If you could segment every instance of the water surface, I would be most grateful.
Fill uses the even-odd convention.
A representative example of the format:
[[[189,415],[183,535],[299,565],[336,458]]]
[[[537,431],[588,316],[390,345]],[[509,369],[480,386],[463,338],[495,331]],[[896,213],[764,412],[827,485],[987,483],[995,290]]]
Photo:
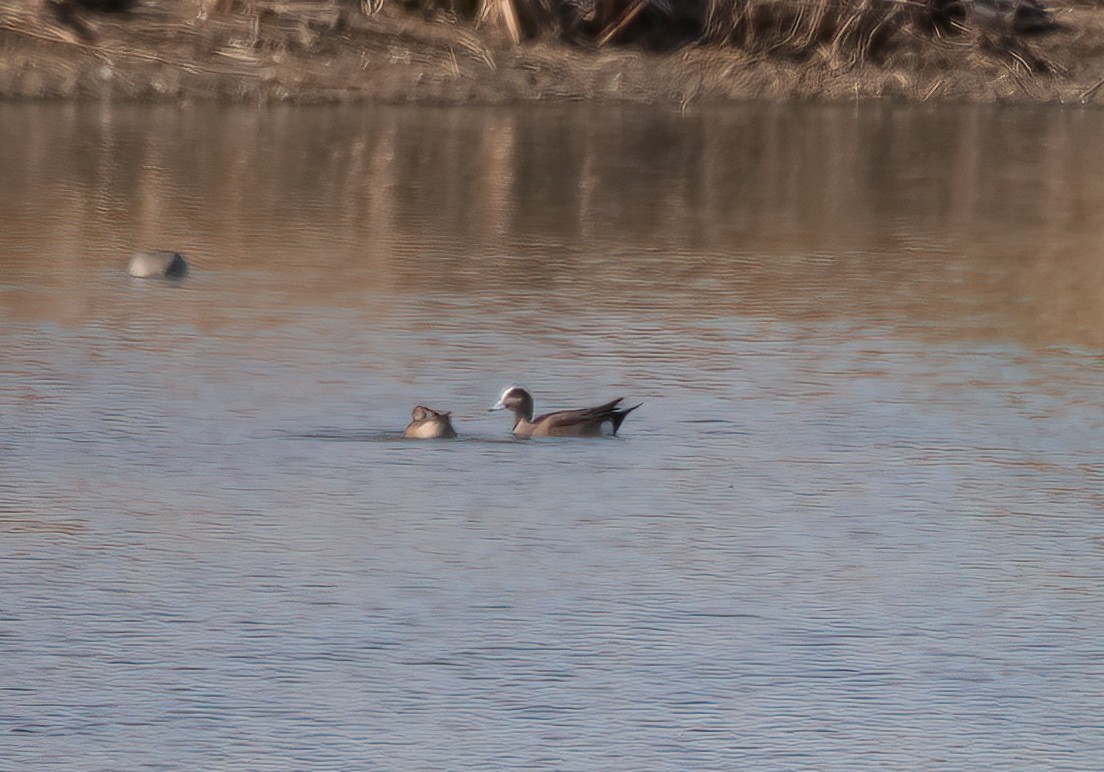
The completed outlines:
[[[635,109],[217,108],[4,105],[0,131],[0,638],[0,730],[6,763],[33,768],[525,768],[617,769],[1098,768],[1104,765],[1104,465],[1100,384],[1104,330],[1104,113],[1026,109],[754,106],[678,115]],[[619,395],[644,403],[613,440],[511,441],[507,416],[484,411],[512,381],[534,390],[538,410],[597,403]],[[133,248],[177,248],[188,254],[193,274],[178,284],[130,280],[123,269]],[[404,442],[399,435],[416,403],[453,411],[459,441]]]

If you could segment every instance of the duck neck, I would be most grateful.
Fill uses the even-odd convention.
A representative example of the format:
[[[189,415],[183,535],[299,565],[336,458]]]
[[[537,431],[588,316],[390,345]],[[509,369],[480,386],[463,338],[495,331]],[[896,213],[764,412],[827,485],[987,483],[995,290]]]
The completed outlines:
[[[531,420],[523,415],[520,412],[515,414],[516,418],[513,428],[514,433],[525,430],[531,426]]]
[[[516,417],[515,428],[520,425],[524,424],[528,424],[532,422],[533,414],[533,403],[532,398],[526,393],[520,403],[513,409]]]

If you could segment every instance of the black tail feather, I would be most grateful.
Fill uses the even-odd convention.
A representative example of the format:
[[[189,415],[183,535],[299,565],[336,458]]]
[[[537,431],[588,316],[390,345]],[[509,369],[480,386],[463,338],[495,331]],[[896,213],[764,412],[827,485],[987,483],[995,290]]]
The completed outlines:
[[[613,430],[613,434],[617,433],[622,423],[629,414],[644,403],[639,403],[629,408],[612,410],[610,414]]]

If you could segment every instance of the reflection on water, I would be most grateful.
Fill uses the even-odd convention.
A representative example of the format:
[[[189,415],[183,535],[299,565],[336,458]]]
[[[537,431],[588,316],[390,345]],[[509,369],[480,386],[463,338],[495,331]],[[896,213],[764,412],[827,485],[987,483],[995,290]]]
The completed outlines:
[[[362,289],[450,296],[457,293],[523,291],[575,283],[589,304],[651,308],[656,301],[694,314],[733,310],[808,319],[865,319],[937,326],[945,333],[975,332],[980,324],[1030,344],[1103,345],[1104,160],[1098,114],[1092,112],[938,108],[745,108],[680,117],[634,110],[270,110],[87,109],[10,106],[0,131],[0,167],[8,193],[0,201],[5,225],[3,265],[15,271],[33,256],[34,269],[65,283],[91,266],[113,267],[136,243],[185,249],[204,267],[299,274],[293,288],[303,301],[360,306]],[[87,296],[56,311],[75,320],[108,312]],[[51,300],[34,291],[4,298],[36,310]]]
[[[1100,370],[1104,292],[1104,114],[1082,111],[757,106],[678,116],[632,109],[183,109],[5,105],[0,134],[0,642],[8,678],[0,687],[5,760],[20,767],[671,768],[1102,767],[1104,645]],[[540,411],[627,397],[642,402],[616,440],[512,441],[507,416],[485,410],[510,381],[532,388]],[[181,284],[132,281],[124,272],[133,248],[182,249],[195,269]],[[416,403],[452,410],[460,441],[412,442],[398,437]]]

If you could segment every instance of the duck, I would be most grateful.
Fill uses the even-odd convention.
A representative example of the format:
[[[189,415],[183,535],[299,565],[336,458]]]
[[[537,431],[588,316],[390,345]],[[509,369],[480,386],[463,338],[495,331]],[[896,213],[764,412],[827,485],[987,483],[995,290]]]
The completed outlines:
[[[188,265],[182,254],[174,251],[160,250],[134,252],[128,265],[128,272],[132,277],[141,278],[163,278],[176,279],[184,277],[188,271]]]
[[[564,410],[533,417],[534,401],[530,393],[519,385],[512,385],[505,388],[498,401],[488,412],[507,409],[514,413],[515,421],[512,432],[517,437],[562,437],[566,436],[593,437],[616,434],[625,418],[643,403],[627,408],[618,407],[623,400],[622,396],[597,407]]]
[[[451,423],[451,412],[440,412],[424,406],[419,405],[413,409],[411,422],[404,431],[404,437],[420,439],[449,438],[455,438],[457,435]]]

